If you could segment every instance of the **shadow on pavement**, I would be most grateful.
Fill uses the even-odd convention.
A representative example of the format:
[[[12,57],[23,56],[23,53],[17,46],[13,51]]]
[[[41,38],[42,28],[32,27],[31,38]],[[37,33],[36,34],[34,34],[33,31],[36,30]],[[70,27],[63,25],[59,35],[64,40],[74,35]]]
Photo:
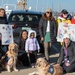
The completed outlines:
[[[50,57],[50,63],[57,63],[58,57]]]

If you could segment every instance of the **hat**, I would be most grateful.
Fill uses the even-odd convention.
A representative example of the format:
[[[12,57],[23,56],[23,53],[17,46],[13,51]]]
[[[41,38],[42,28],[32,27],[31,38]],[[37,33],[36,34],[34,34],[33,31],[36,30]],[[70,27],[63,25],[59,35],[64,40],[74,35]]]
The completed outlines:
[[[48,9],[47,7],[46,12],[52,12],[52,11],[49,7]]]
[[[61,13],[66,14],[68,14],[68,11],[65,9],[64,8],[61,12]]]
[[[63,37],[63,39],[68,38],[70,38],[69,35],[70,34],[64,34]]]
[[[36,36],[36,31],[32,30],[28,30],[28,38],[30,38],[30,34],[33,33],[35,34],[35,38]]]

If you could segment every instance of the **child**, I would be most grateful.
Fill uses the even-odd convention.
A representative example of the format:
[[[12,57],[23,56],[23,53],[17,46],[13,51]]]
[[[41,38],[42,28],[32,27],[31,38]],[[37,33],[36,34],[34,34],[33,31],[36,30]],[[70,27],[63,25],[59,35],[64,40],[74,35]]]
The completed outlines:
[[[38,42],[36,38],[36,32],[32,30],[30,30],[28,34],[28,39],[26,40],[26,44],[25,49],[28,54],[29,52],[30,64],[31,62],[31,67],[35,67],[35,63],[37,58],[37,49],[39,53],[40,48]]]
[[[27,67],[31,66],[29,64],[29,62],[28,57],[26,52],[25,51],[25,43],[27,39],[28,35],[28,32],[26,30],[22,30],[22,31],[19,38],[17,42],[18,44],[19,52],[18,59],[21,63],[22,62],[23,65]]]

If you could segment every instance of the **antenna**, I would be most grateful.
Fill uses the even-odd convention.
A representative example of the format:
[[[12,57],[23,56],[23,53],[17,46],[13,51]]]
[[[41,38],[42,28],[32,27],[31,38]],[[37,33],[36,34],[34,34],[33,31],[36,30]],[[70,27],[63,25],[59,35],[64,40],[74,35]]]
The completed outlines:
[[[2,1],[2,8],[3,6],[3,0]]]
[[[52,1],[52,11],[54,11],[54,8],[53,10],[54,6]]]
[[[36,12],[37,10],[38,4],[38,0],[36,2]]]

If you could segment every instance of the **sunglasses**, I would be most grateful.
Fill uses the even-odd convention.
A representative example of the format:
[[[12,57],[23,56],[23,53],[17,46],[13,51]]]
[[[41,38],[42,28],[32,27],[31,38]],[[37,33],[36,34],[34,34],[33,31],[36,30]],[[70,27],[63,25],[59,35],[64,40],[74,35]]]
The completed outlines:
[[[45,13],[51,14],[53,12],[47,12]]]
[[[32,36],[34,36],[34,34],[29,35]]]
[[[51,14],[51,12],[47,12],[45,13]]]

